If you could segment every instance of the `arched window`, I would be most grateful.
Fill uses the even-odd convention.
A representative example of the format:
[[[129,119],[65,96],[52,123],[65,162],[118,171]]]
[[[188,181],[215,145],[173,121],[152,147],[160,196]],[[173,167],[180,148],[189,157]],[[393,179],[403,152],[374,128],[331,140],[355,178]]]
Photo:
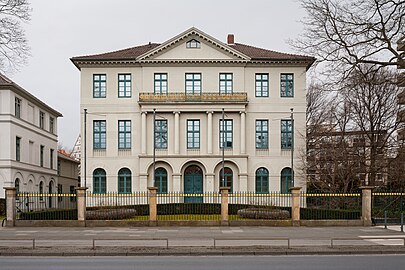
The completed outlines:
[[[292,176],[291,172],[291,168],[287,167],[281,171],[281,193],[289,193],[289,188],[293,187]]]
[[[191,40],[186,43],[186,48],[193,48],[198,49],[196,48],[201,48],[201,46],[200,42],[194,39]]]
[[[98,168],[93,171],[93,193],[97,194],[106,193],[106,173],[104,169]]]
[[[159,188],[158,189],[157,192],[160,193],[167,193],[168,191],[168,186],[167,188],[168,182],[167,177],[167,173],[166,169],[160,167],[155,170],[155,187]]]
[[[131,179],[131,171],[127,168],[123,168],[119,170],[118,175],[118,192],[121,193],[131,193],[132,188],[130,187],[132,186]]]
[[[220,176],[219,174],[220,180],[220,187],[229,187],[231,193],[233,190],[233,174],[232,170],[228,167],[225,167],[224,169],[225,173],[226,174],[222,175],[222,168],[220,171]],[[222,180],[222,176],[224,177],[224,181]]]
[[[51,181],[49,183],[48,191],[49,189],[49,194],[55,193],[54,192],[54,183],[55,182]],[[48,198],[48,202],[50,209],[53,205],[53,198],[54,197],[50,196]]]
[[[44,186],[43,181],[40,181],[39,186],[39,192],[41,195],[39,199],[40,199],[41,202],[43,200],[43,196],[42,196],[44,189],[43,190]]]
[[[15,179],[15,185],[17,195],[19,192],[20,194],[20,179],[18,178]]]
[[[256,170],[256,193],[269,193],[269,173],[267,169],[262,167]]]

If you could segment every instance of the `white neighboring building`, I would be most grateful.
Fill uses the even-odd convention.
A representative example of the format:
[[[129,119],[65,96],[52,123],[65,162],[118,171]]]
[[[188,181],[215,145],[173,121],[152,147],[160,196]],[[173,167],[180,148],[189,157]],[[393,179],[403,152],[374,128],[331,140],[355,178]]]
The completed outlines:
[[[5,196],[3,187],[16,187],[21,192],[31,192],[56,193],[58,181],[57,172],[57,119],[63,115],[53,109],[5,76],[0,73],[0,188],[0,198]]]
[[[275,191],[287,192],[291,184],[291,137],[295,142],[294,168],[297,173],[301,160],[298,149],[305,152],[306,104],[306,70],[315,62],[313,57],[287,54],[236,43],[233,35],[229,35],[226,44],[193,27],[161,44],[153,43],[102,54],[74,57],[70,59],[81,72],[81,114],[87,108],[87,127],[81,121],[81,134],[87,133],[86,148],[87,186],[94,193],[114,192],[125,193],[139,191],[146,191],[148,186],[157,186],[160,192],[181,191],[188,193],[213,192],[219,190],[222,159],[220,134],[225,134],[225,185],[230,186],[232,191],[248,191],[260,193]],[[294,185],[306,187],[305,177],[296,173]],[[153,180],[154,132],[156,139],[156,176]],[[225,112],[225,130],[220,132],[222,108]],[[291,129],[290,108],[294,108],[295,126]],[[153,109],[156,109],[155,132],[153,121]],[[85,176],[83,165],[81,175]]]

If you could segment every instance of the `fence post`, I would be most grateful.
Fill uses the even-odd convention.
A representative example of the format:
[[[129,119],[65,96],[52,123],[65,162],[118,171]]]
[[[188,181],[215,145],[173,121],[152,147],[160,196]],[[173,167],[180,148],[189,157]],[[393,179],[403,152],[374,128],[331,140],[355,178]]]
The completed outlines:
[[[228,196],[230,188],[228,187],[220,187],[221,199],[221,225],[224,226],[228,226],[229,224],[228,206],[229,202],[229,196]]]
[[[363,186],[359,188],[362,190],[362,214],[361,218],[363,222],[363,226],[371,226],[372,224],[372,189],[375,187],[369,186]]]
[[[14,187],[4,187],[6,200],[6,226],[13,227],[15,226],[16,214],[16,188]]]
[[[292,213],[291,211],[292,219],[292,225],[295,226],[300,226],[300,195],[301,187],[292,187],[289,189],[291,193],[291,205]]]
[[[77,217],[79,222],[84,224],[85,226],[86,216],[86,193],[87,187],[78,187],[76,188],[77,204]]]
[[[148,187],[149,193],[149,226],[156,226],[157,224],[157,187]]]

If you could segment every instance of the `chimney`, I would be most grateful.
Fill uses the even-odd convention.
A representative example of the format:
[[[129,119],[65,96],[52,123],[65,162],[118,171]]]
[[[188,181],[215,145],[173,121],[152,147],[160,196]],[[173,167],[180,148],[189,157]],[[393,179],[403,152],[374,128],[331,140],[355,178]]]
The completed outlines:
[[[227,44],[230,45],[234,45],[235,44],[234,41],[234,34],[228,34],[227,39]]]

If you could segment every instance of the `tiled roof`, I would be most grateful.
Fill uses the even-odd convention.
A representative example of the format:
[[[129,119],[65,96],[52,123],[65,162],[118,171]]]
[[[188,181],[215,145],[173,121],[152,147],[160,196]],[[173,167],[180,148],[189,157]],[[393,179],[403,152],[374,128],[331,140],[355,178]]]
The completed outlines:
[[[315,59],[313,57],[298,55],[283,53],[270,50],[256,47],[248,45],[237,43],[236,43],[232,45],[227,45],[238,51],[248,56],[253,60],[308,60],[310,61]]]
[[[297,60],[312,61],[316,60],[313,57],[298,55],[283,53],[265,49],[260,48],[248,45],[236,43],[237,44],[229,45],[232,48],[248,56],[254,60],[263,60],[261,61],[270,60]],[[79,60],[94,60],[127,60],[131,59],[135,60],[139,56],[147,52],[152,50],[162,44],[154,43],[150,43],[148,44],[134,47],[116,51],[93,55],[81,56],[71,58],[72,62]]]
[[[94,55],[80,56],[71,58],[72,61],[77,60],[119,60],[134,59],[139,56],[155,48],[161,44],[154,43],[150,43],[148,44],[134,47],[120,50],[116,51],[99,54]]]

